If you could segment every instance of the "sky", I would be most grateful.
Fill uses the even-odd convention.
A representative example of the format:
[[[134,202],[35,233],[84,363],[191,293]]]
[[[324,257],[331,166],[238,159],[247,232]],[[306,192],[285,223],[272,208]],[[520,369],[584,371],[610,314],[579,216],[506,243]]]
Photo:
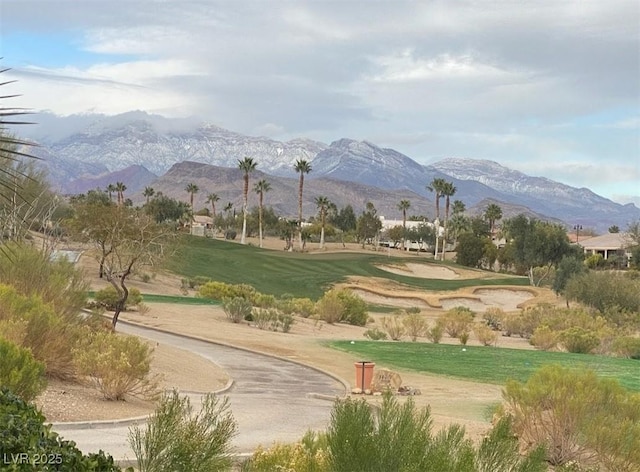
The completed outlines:
[[[2,78],[18,80],[1,91],[21,94],[11,105],[66,115],[89,113],[116,114],[137,109],[169,117],[195,117],[233,131],[280,140],[304,137],[328,143],[346,137],[394,149],[425,165],[447,157],[488,159],[533,176],[542,176],[577,187],[586,187],[617,202],[640,204],[640,3],[636,0],[437,1],[371,0],[251,0],[195,1],[187,0],[0,0],[0,65],[11,68]]]

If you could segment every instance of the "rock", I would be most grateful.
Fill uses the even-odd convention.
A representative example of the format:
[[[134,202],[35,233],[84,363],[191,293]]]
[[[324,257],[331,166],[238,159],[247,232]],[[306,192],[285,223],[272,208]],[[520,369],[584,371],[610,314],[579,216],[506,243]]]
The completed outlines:
[[[374,392],[371,391],[373,390],[368,389],[364,390],[364,394],[369,395],[370,395]]]
[[[382,392],[377,391],[373,393],[373,396],[382,396]]]
[[[362,389],[358,388],[353,388],[351,391],[352,394],[363,394]]]

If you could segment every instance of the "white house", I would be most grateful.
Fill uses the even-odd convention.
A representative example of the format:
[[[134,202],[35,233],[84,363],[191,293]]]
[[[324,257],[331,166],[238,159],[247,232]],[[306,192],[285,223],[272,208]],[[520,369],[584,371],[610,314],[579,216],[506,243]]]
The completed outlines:
[[[628,234],[624,233],[607,233],[607,234],[580,240],[578,244],[583,248],[585,254],[588,255],[601,254],[605,260],[609,259],[612,255],[626,257],[628,261],[631,257],[631,253],[629,249],[630,241]]]

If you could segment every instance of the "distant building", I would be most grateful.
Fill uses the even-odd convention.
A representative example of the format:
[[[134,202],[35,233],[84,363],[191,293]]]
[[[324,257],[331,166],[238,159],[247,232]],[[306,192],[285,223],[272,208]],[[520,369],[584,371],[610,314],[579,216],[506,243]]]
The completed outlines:
[[[580,240],[578,244],[583,248],[585,254],[590,255],[601,254],[606,261],[612,256],[625,257],[628,261],[631,257],[631,253],[629,249],[630,241],[629,236],[625,233],[609,233],[601,236],[593,237]]]
[[[211,237],[213,232],[213,220],[211,217],[203,215],[194,215],[191,222],[190,233],[197,236],[206,236]]]

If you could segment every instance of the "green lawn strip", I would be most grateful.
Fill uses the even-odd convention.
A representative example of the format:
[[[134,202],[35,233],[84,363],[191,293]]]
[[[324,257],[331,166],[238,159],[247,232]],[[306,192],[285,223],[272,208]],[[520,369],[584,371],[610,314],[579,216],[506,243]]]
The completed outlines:
[[[160,303],[169,303],[187,305],[221,305],[220,301],[197,297],[175,296],[152,294],[146,294],[142,293],[143,302]],[[86,292],[91,299],[96,295],[94,291]]]
[[[169,262],[169,269],[185,277],[205,276],[215,280],[233,284],[244,283],[252,285],[260,292],[280,296],[287,293],[297,297],[319,298],[328,287],[344,280],[349,276],[379,277],[396,281],[411,286],[428,290],[454,290],[464,287],[479,285],[491,286],[500,285],[528,285],[528,279],[520,277],[456,280],[440,280],[411,277],[391,273],[378,268],[375,264],[389,264],[389,257],[379,254],[345,253],[311,254],[291,253],[283,251],[264,250],[251,246],[243,246],[236,243],[189,236],[185,236],[181,247]],[[415,256],[404,258],[394,258],[393,263],[400,263],[404,261],[419,262]],[[423,258],[423,263],[434,263]]]
[[[380,366],[404,369],[487,383],[503,385],[509,378],[525,382],[533,372],[545,364],[555,364],[571,368],[586,368],[594,370],[599,376],[617,379],[625,387],[631,390],[640,391],[640,361],[603,356],[524,350],[504,348],[421,343],[357,341],[353,344],[349,341],[335,341],[327,344],[331,347],[356,354],[363,360],[375,362]]]

